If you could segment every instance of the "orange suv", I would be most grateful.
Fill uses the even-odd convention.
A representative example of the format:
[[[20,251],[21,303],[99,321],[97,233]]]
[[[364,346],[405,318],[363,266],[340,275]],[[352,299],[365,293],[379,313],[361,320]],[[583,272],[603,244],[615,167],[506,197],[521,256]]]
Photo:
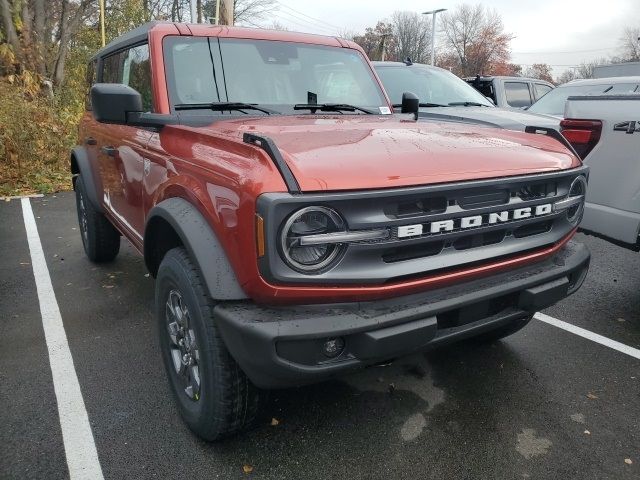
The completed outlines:
[[[87,110],[79,127],[80,144],[71,153],[80,229],[86,254],[94,262],[110,261],[117,255],[122,235],[142,254],[155,281],[157,322],[163,359],[180,412],[192,431],[210,441],[238,432],[253,423],[260,403],[261,390],[316,382],[339,373],[468,337],[496,340],[526,326],[535,311],[559,301],[579,288],[588,270],[589,251],[572,239],[582,215],[588,170],[555,130],[531,127],[528,133],[458,123],[416,122],[419,99],[407,91],[400,112],[395,113],[364,51],[353,42],[331,37],[221,26],[150,23],[123,35],[98,52],[90,63]]]

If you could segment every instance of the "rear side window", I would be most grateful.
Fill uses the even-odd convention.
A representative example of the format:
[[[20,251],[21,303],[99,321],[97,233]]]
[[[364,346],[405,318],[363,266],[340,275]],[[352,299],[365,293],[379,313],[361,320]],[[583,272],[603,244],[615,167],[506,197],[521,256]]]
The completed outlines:
[[[506,100],[509,106],[518,108],[530,106],[532,102],[528,84],[524,82],[505,82],[505,90]]]
[[[151,75],[148,44],[143,44],[114,54],[107,57],[103,60],[102,82],[107,83],[122,83],[130,86],[136,90],[141,94],[144,111],[150,111],[153,109],[152,100]]]
[[[86,78],[86,91],[87,93],[85,99],[85,106],[86,110],[92,110],[90,90],[96,80],[97,68],[97,60],[93,60],[87,65]]]
[[[553,89],[549,86],[544,84],[535,83],[535,90],[536,98],[539,99],[547,93]]]

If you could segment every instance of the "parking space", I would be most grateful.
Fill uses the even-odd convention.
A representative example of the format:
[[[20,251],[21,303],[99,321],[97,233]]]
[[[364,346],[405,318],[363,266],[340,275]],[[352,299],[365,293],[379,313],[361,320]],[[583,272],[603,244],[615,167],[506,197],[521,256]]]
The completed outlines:
[[[276,479],[555,478],[631,479],[640,477],[640,360],[537,320],[510,338],[492,345],[463,344],[403,359],[385,367],[374,367],[318,385],[270,393],[261,426],[245,435],[219,444],[206,444],[192,435],[179,418],[162,368],[153,313],[154,281],[148,275],[141,257],[124,241],[116,262],[98,267],[86,260],[77,228],[73,192],[30,200],[102,469],[105,478],[247,478]],[[40,311],[20,202],[0,202],[0,319],[3,333],[0,337],[1,439],[0,478],[64,478],[69,475]],[[580,234],[593,253],[591,272],[580,292],[543,313],[635,348],[640,348],[640,254]]]

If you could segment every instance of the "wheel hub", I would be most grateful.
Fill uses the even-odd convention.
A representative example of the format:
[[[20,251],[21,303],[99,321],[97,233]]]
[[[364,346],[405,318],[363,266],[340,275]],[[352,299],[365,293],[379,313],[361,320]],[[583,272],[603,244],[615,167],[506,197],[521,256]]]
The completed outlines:
[[[199,400],[201,383],[199,369],[199,351],[191,321],[189,311],[179,291],[174,289],[169,292],[166,304],[166,318],[169,337],[169,346],[174,368],[179,380],[183,387],[185,394],[193,401]]]

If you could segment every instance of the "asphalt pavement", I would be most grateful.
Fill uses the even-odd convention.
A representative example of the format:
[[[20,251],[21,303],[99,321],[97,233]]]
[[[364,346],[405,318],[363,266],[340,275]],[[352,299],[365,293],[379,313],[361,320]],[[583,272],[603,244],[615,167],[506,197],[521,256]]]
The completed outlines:
[[[30,200],[105,479],[188,478],[237,479],[640,479],[640,360],[537,320],[507,340],[482,346],[469,342],[403,359],[385,367],[375,367],[309,387],[271,392],[259,427],[243,436],[212,445],[199,440],[183,425],[172,399],[161,361],[153,312],[154,279],[148,276],[142,259],[125,240],[115,262],[97,267],[85,258],[78,230],[72,191]],[[51,370],[20,201],[0,202],[0,451],[0,478],[69,478]],[[543,313],[635,348],[640,348],[640,254],[579,234],[592,251],[591,270],[581,291]]]

